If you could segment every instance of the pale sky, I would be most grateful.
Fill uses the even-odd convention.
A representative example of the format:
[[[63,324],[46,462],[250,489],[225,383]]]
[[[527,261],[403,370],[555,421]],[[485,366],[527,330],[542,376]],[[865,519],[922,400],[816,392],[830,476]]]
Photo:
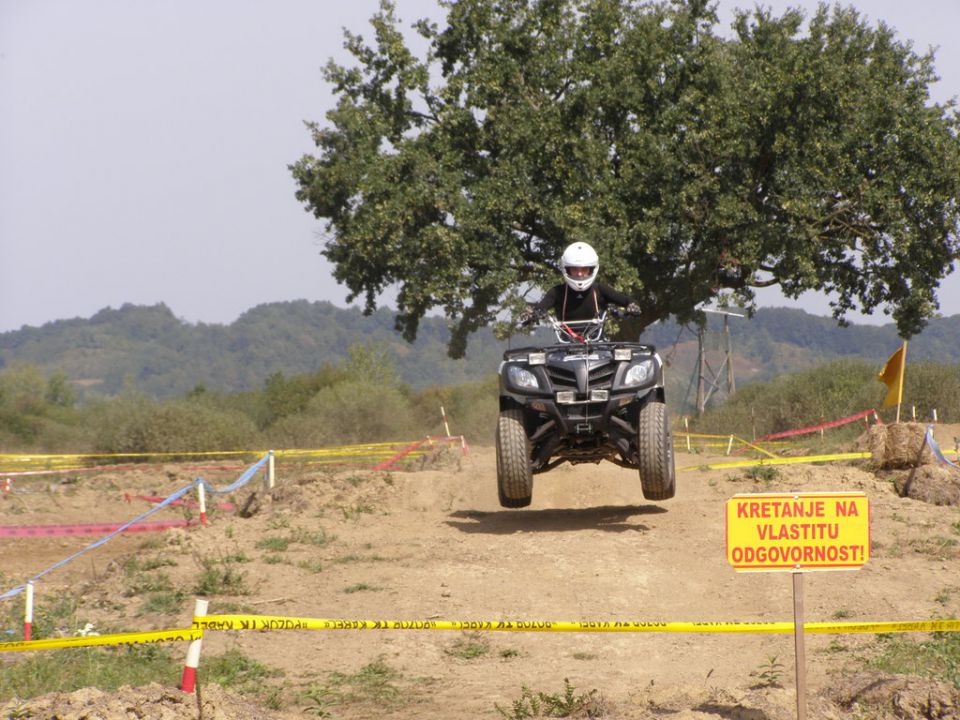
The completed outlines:
[[[257,304],[295,299],[326,300],[345,307],[346,289],[336,283],[320,251],[322,225],[296,201],[288,165],[314,149],[302,121],[321,120],[334,101],[319,70],[331,56],[343,60],[342,27],[370,36],[367,20],[377,10],[378,1],[262,0],[0,0],[0,332],[72,317],[88,317],[109,305],[166,303],[177,316],[189,322],[228,323]],[[943,80],[932,88],[937,102],[960,95],[960,49],[953,36],[960,25],[960,0],[858,0],[851,3],[872,21],[883,19],[920,52],[938,46],[936,67]],[[433,0],[397,0],[397,13],[406,26],[422,16],[440,17]],[[960,274],[954,273],[941,291],[941,310],[945,315],[960,314]],[[767,0],[778,15],[788,6],[814,10],[815,0]],[[829,314],[825,299],[811,295],[797,305],[816,314]],[[733,8],[754,5],[743,0],[718,0],[721,17],[727,25]],[[762,305],[790,305],[776,293],[765,293]],[[886,322],[884,316],[855,321]]]

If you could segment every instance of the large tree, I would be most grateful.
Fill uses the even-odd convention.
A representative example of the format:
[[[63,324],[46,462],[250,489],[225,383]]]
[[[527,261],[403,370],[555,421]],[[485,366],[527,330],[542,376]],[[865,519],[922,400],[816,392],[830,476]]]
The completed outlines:
[[[763,10],[739,14],[728,38],[719,33],[713,5],[704,0],[636,3],[625,0],[463,0],[442,3],[447,15],[443,27],[423,20],[414,25],[429,47],[422,59],[410,51],[390,2],[372,19],[374,42],[348,32],[345,42],[357,65],[328,64],[325,73],[339,100],[324,124],[309,124],[319,152],[292,165],[299,200],[328,226],[325,254],[335,266],[335,276],[372,311],[383,290],[397,286],[398,327],[412,340],[424,313],[439,306],[454,325],[451,355],[463,354],[468,333],[518,305],[521,297],[554,283],[563,246],[582,239],[597,247],[604,280],[635,296],[643,311],[642,325],[673,314],[681,323],[697,318],[698,306],[719,296],[752,308],[755,288],[778,284],[788,298],[812,289],[833,293],[834,316],[842,322],[848,310],[890,312],[904,338],[918,332],[937,310],[936,289],[957,256],[960,177],[960,121],[954,107],[932,104],[927,88],[935,79],[932,54],[918,55],[885,24],[871,26],[852,8],[822,6],[807,22],[798,10],[777,17]]]

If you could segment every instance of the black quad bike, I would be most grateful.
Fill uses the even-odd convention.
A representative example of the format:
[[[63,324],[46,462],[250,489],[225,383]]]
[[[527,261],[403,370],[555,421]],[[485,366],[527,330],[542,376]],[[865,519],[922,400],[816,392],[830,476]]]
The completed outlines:
[[[561,322],[549,315],[540,319],[556,333],[556,343],[541,347],[510,348],[504,354],[499,373],[499,415],[496,434],[498,494],[501,506],[509,508],[527,507],[532,500],[533,474],[543,473],[563,463],[599,463],[602,459],[638,471],[644,499],[658,501],[672,498],[675,493],[675,473],[673,447],[664,396],[663,363],[653,346],[635,342],[607,341],[603,331],[607,316],[606,312],[597,320]]]

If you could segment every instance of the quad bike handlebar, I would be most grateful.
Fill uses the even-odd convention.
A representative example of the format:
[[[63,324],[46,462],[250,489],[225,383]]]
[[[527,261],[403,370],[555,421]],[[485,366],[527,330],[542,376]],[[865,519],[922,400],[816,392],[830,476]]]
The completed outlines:
[[[549,327],[555,332],[558,342],[563,344],[601,342],[604,338],[605,324],[608,317],[618,319],[640,315],[640,311],[612,306],[604,310],[598,317],[586,320],[572,320],[562,321],[557,319],[552,313],[534,310],[520,325],[527,327]]]

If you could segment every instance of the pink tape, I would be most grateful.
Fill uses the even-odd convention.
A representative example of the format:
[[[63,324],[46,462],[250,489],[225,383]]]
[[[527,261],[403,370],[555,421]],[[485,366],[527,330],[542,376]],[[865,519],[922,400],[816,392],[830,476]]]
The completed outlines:
[[[125,523],[85,523],[69,525],[17,526],[0,526],[0,537],[41,537],[74,536],[106,534],[115,531]],[[164,520],[137,523],[126,528],[125,532],[141,532],[160,531],[172,528],[185,527],[195,525],[196,521],[180,520]]]
[[[860,420],[876,412],[873,408],[851,416],[832,421],[794,430],[790,430],[771,434],[759,438],[754,442],[760,442],[816,432],[825,429],[836,427]]]

